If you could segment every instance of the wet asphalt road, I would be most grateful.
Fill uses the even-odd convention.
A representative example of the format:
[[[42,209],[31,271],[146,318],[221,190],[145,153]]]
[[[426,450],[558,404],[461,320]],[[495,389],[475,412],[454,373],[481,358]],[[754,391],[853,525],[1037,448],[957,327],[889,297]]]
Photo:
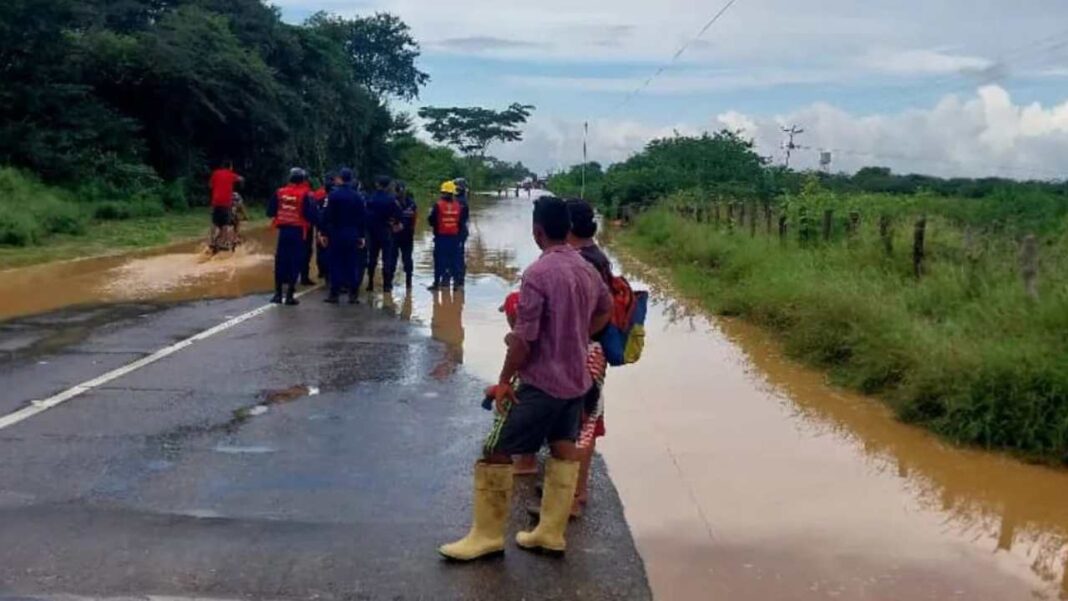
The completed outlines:
[[[169,596],[274,599],[648,599],[651,595],[615,490],[598,463],[589,513],[569,530],[569,555],[562,561],[530,555],[510,547],[504,559],[476,565],[450,565],[437,558],[436,546],[463,534],[469,522],[471,464],[491,417],[478,406],[483,383],[461,370],[440,370],[448,349],[407,320],[404,299],[355,307],[323,305],[317,290],[299,307],[273,310],[0,432],[0,598]],[[0,416],[264,304],[259,296],[170,306],[132,305],[73,310],[0,324]],[[523,507],[532,497],[533,479],[518,484],[512,531],[527,524]],[[304,394],[300,386],[319,388],[319,394]],[[266,399],[279,400],[257,415]]]

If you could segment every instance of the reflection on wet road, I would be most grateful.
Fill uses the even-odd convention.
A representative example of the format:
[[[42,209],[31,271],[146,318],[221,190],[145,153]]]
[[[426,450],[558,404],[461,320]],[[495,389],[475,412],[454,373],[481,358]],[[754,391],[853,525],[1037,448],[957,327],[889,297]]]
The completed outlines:
[[[743,323],[709,318],[696,311],[638,263],[623,258],[622,265],[631,279],[651,288],[654,298],[647,322],[647,349],[640,365],[610,370],[607,386],[607,435],[601,446],[657,596],[662,599],[966,599],[971,600],[1068,599],[1068,502],[1068,472],[1027,465],[1002,456],[950,447],[922,431],[896,422],[878,402],[826,386],[822,375],[786,361],[765,334]],[[432,294],[420,288],[402,298],[376,296],[375,307],[416,323],[442,344],[442,355],[419,375],[445,379],[461,369],[489,382],[497,378],[507,326],[497,307],[517,284],[519,272],[539,254],[530,237],[530,202],[524,198],[475,203],[466,291]],[[227,269],[182,271],[195,254],[190,250],[123,259],[109,258],[12,271],[0,286],[0,315],[8,316],[94,300],[167,299],[238,295],[270,287],[270,259],[258,253],[228,258]],[[428,239],[419,241],[418,284],[429,284]],[[339,355],[338,377],[349,373]]]

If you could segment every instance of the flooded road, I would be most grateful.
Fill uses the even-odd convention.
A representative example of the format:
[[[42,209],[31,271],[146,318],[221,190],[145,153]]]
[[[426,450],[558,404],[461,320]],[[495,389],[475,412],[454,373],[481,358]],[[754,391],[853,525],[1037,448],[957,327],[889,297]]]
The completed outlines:
[[[746,324],[703,316],[634,261],[617,261],[631,279],[652,290],[646,352],[640,364],[609,371],[606,395],[607,436],[599,443],[658,599],[792,600],[797,599],[959,599],[976,600],[1067,599],[1068,472],[1026,465],[1002,456],[953,448],[919,430],[898,423],[878,402],[826,386],[822,375],[785,360],[768,336]],[[379,297],[376,303],[425,329],[448,349],[427,374],[441,381],[460,370],[494,381],[500,366],[506,323],[497,306],[517,284],[519,272],[539,255],[529,234],[530,202],[524,198],[475,204],[470,242],[467,292],[431,294],[420,288],[400,301]],[[2,285],[2,315],[9,316],[86,302],[233,296],[270,288],[270,257],[257,251],[202,264],[193,247],[124,259],[106,258],[7,272]],[[419,246],[419,285],[429,283],[430,266],[425,237]],[[270,239],[259,241],[269,253]]]
[[[639,364],[610,370],[606,393],[608,434],[600,444],[658,599],[792,600],[797,599],[958,599],[979,600],[1068,599],[1065,565],[1068,559],[1068,472],[1029,465],[998,455],[954,448],[918,429],[898,423],[877,401],[826,386],[823,375],[786,360],[765,333],[743,323],[706,317],[678,298],[637,262],[616,259],[616,265],[653,292],[645,356]],[[432,325],[433,335],[451,345],[455,361],[485,380],[493,380],[499,368],[506,325],[496,307],[517,283],[517,274],[539,254],[529,235],[529,201],[512,199],[478,209],[469,250],[472,274],[465,297],[416,295],[414,314]]]

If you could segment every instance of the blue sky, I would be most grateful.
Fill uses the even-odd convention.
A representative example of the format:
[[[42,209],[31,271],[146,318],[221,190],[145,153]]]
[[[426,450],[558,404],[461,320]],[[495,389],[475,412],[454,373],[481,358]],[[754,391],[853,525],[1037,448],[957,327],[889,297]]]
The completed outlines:
[[[715,25],[645,90],[625,103],[627,96],[693,37],[726,0],[640,2],[636,0],[451,1],[403,0],[276,0],[286,19],[296,23],[318,9],[348,15],[387,10],[408,21],[423,48],[420,66],[433,77],[417,104],[505,106],[514,100],[538,106],[523,143],[492,149],[501,157],[521,160],[542,171],[581,161],[581,123],[591,121],[590,157],[607,162],[623,159],[653,137],[731,127],[753,138],[763,154],[780,159],[781,125],[796,122],[807,129],[800,142],[810,147],[795,158],[802,165],[814,164],[820,149],[835,149],[835,168],[848,171],[873,162],[905,171],[974,175],[992,173],[1022,177],[1055,177],[1068,170],[1068,3],[1063,0],[898,0],[892,3],[879,0],[739,0]]]

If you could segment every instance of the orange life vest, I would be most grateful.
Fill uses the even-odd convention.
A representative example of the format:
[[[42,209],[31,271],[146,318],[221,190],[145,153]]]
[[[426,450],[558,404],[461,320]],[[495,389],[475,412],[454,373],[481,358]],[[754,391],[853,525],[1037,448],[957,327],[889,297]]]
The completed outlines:
[[[307,230],[309,224],[305,219],[303,213],[303,205],[307,191],[304,186],[290,184],[279,189],[276,193],[278,203],[276,215],[273,221],[273,227],[290,226],[297,226]]]
[[[439,199],[437,202],[437,223],[435,233],[439,235],[460,235],[460,222],[462,206],[458,201],[454,200]]]

